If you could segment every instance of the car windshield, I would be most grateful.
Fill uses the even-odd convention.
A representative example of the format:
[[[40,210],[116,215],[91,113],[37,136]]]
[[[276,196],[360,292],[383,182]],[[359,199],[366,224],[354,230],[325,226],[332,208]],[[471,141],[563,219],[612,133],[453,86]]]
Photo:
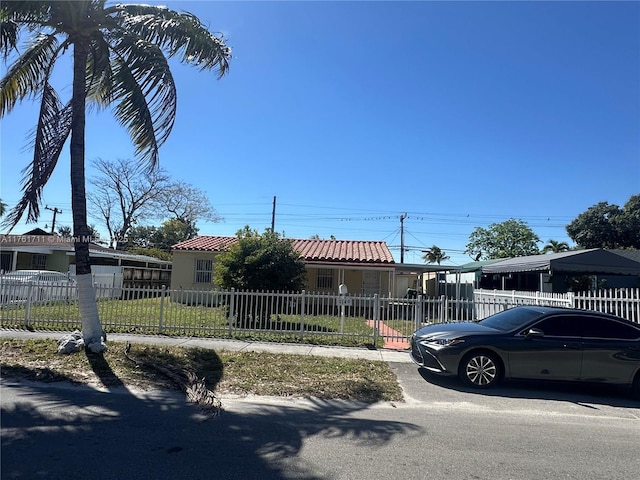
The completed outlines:
[[[520,328],[544,314],[542,312],[525,308],[512,308],[489,317],[479,322],[481,325],[501,331],[510,331]]]

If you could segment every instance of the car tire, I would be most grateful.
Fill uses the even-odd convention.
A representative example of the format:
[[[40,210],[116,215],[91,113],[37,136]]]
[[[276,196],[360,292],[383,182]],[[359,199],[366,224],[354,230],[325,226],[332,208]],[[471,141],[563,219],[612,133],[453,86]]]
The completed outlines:
[[[474,388],[489,388],[494,386],[499,383],[502,377],[502,367],[501,363],[496,355],[490,352],[484,351],[475,351],[470,353],[465,356],[460,364],[459,371],[459,376],[463,383]]]

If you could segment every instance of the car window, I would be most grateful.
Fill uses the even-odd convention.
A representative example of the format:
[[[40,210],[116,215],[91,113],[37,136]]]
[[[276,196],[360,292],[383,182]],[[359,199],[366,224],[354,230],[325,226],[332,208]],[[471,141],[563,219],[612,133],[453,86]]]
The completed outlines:
[[[628,340],[640,339],[640,328],[634,327],[615,320],[597,317],[583,317],[583,337],[588,338],[615,339],[630,339]]]
[[[541,330],[545,336],[564,337],[581,337],[581,319],[579,316],[563,315],[556,315],[547,318],[531,326],[531,327]]]
[[[543,314],[538,311],[525,308],[513,308],[493,315],[482,320],[479,323],[484,326],[502,331],[510,331],[522,327],[536,318],[541,316]]]

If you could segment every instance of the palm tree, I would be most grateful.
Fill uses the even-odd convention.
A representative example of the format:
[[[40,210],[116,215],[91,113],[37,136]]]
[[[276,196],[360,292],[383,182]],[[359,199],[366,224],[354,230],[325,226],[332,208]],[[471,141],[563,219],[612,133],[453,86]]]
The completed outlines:
[[[423,260],[428,263],[436,263],[440,266],[441,261],[447,260],[451,257],[445,254],[447,253],[445,252],[435,245],[432,246],[432,247],[424,251]]]
[[[0,199],[0,217],[4,215],[6,211],[7,205],[7,204]]]
[[[551,253],[559,253],[569,251],[570,247],[568,243],[563,241],[549,240],[549,242],[545,245],[541,251],[542,254]]]
[[[216,70],[220,79],[229,69],[230,50],[221,39],[210,33],[193,14],[175,12],[165,7],[144,5],[106,5],[106,0],[41,1],[1,2],[0,7],[0,48],[5,62],[15,59],[0,83],[0,118],[11,112],[17,103],[31,96],[40,99],[39,117],[34,136],[34,156],[31,165],[26,169],[23,184],[23,197],[8,215],[5,223],[13,229],[28,208],[27,221],[37,221],[42,190],[53,171],[66,141],[70,137],[71,193],[76,267],[83,335],[86,347],[95,352],[102,352],[106,347],[102,342],[102,332],[91,277],[89,250],[90,230],[87,223],[85,181],[85,121],[87,102],[103,107],[114,105],[114,114],[119,123],[128,130],[139,158],[150,170],[157,167],[160,147],[172,130],[176,111],[176,88],[167,59],[176,56],[184,62],[205,70]],[[73,77],[71,100],[64,105],[50,82],[56,62],[72,49]],[[34,33],[24,51],[18,49],[18,41],[21,33]]]

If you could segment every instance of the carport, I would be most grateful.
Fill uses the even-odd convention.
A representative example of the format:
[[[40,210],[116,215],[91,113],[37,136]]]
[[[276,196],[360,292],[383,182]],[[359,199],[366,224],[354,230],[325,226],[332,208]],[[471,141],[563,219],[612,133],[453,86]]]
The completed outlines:
[[[396,296],[401,297],[408,293],[406,286],[410,282],[404,279],[417,279],[417,283],[420,291],[415,293],[427,293],[425,287],[426,279],[429,274],[447,273],[456,274],[456,281],[457,289],[459,291],[461,266],[430,264],[408,264],[403,263],[394,265],[394,283],[393,292]],[[439,296],[441,292],[435,292],[435,296]]]
[[[633,284],[633,276],[640,277],[640,262],[626,256],[604,249],[589,249],[549,254],[518,257],[504,260],[482,267],[483,274],[499,275],[502,289],[506,291],[508,281],[513,279],[520,280],[516,276],[538,274],[538,291],[555,292],[553,278],[558,277],[577,276],[582,275],[600,277],[626,276],[629,284]]]

